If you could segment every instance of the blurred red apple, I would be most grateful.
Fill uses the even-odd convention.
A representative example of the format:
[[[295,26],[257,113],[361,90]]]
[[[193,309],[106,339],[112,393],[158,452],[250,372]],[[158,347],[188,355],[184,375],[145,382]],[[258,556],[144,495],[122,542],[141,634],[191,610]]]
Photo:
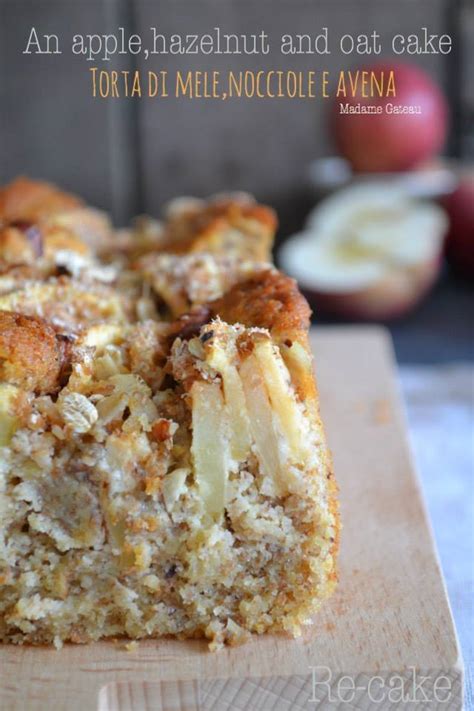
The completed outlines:
[[[449,262],[457,272],[469,278],[474,280],[474,171],[463,176],[457,189],[443,200],[443,204],[449,216],[450,226],[446,242],[446,254]]]
[[[408,170],[439,152],[445,143],[448,127],[448,112],[446,100],[438,87],[426,73],[417,67],[403,63],[384,61],[362,69],[374,72],[379,82],[383,71],[386,79],[392,69],[395,77],[396,97],[379,97],[363,98],[359,88],[355,96],[337,97],[331,116],[331,127],[338,149],[357,172],[388,172]],[[375,114],[353,113],[341,113],[341,107],[347,105],[354,108],[370,106],[381,107],[381,113]],[[419,107],[419,113],[393,113],[393,107]]]
[[[445,212],[435,204],[411,199],[404,191],[380,181],[350,187],[339,191],[321,202],[309,217],[305,231],[286,241],[280,252],[281,267],[297,280],[311,302],[320,312],[349,319],[370,320],[385,320],[401,316],[414,308],[428,291],[438,276],[442,260],[443,241],[447,226]]]

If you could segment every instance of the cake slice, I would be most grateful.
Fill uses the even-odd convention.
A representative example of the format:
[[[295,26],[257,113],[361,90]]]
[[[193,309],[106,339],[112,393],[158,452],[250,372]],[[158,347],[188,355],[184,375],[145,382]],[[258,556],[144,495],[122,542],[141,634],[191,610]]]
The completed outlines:
[[[81,208],[59,191],[20,182],[1,192],[0,285],[0,641],[61,646],[66,641],[82,643],[109,637],[208,637],[212,649],[245,641],[251,633],[285,630],[295,635],[335,586],[339,524],[335,483],[320,417],[308,340],[309,310],[295,283],[264,261],[253,259],[264,242],[253,236],[262,228],[260,208],[246,199],[174,206],[167,231],[173,235],[174,253],[147,254],[131,265],[120,246],[108,252],[106,268],[90,240],[87,255],[78,263],[72,246],[86,243],[70,222],[66,232],[72,242],[45,248],[52,222]],[[31,224],[40,229],[44,252],[34,260],[30,250]],[[20,250],[8,252],[12,228]],[[19,214],[30,220],[27,226],[10,221]]]
[[[307,310],[292,281],[270,270],[197,312],[171,323],[97,324],[86,326],[66,348],[52,326],[37,316],[2,312],[0,334],[0,514],[0,638],[4,641],[40,643],[86,642],[104,637],[207,636],[213,647],[244,641],[250,633],[284,629],[296,634],[334,587],[338,526],[334,479],[320,422],[305,331]]]

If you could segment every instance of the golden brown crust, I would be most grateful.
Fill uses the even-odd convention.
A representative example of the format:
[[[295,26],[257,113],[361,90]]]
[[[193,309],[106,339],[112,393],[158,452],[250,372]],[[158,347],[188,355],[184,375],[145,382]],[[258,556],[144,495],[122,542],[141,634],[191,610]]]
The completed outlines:
[[[277,219],[272,209],[262,205],[249,204],[231,200],[212,202],[207,203],[205,207],[201,209],[190,210],[170,219],[167,226],[171,240],[176,240],[176,247],[182,251],[188,251],[187,247],[192,247],[195,240],[207,237],[228,224],[238,225],[247,220],[254,220],[267,229],[275,230],[277,226]]]
[[[12,265],[23,264],[30,264],[42,253],[42,239],[37,228],[28,223],[23,223],[25,226],[15,225],[6,227],[0,231],[0,258],[3,263]]]
[[[163,236],[161,250],[176,254],[187,254],[201,252],[228,255],[237,250],[242,258],[251,258],[257,261],[269,261],[274,236],[277,226],[277,220],[274,211],[267,207],[248,201],[229,198],[230,199],[217,199],[181,210],[170,216],[165,226],[165,232]]]
[[[69,251],[84,256],[89,254],[89,247],[70,230],[57,226],[39,226],[29,222],[24,221],[12,223],[0,231],[0,262],[13,265],[24,264],[34,264],[40,257],[51,261],[59,251]]]
[[[82,245],[81,249],[87,244],[87,249],[91,249],[97,256],[117,252],[115,236],[111,223],[107,215],[99,210],[85,206],[69,210],[52,215],[45,220],[44,227],[52,229],[56,228],[73,235],[77,244]],[[63,247],[78,252],[82,250],[73,247]]]
[[[287,340],[287,347],[291,347],[291,338],[298,340],[306,345],[311,312],[307,302],[300,292],[295,281],[274,269],[270,268],[255,273],[250,278],[236,284],[220,298],[193,310],[176,321],[176,327],[173,331],[174,336],[188,337],[195,334],[196,330],[213,318],[219,318],[230,324],[241,324],[245,326],[268,329],[276,341]],[[307,376],[312,381],[311,373]]]
[[[4,381],[17,386],[25,390],[41,393],[50,393],[55,391],[59,384],[59,379],[65,356],[65,350],[61,340],[50,325],[41,319],[13,312],[0,311],[0,381]]]
[[[46,182],[32,180],[21,176],[0,190],[0,258],[10,263],[28,263],[39,256],[43,256],[51,260],[59,250],[73,251],[81,255],[87,254],[91,248],[99,254],[104,250],[111,250],[112,227],[109,219],[104,213],[84,205],[83,201],[75,196],[60,190],[55,186]],[[37,253],[32,257],[32,246]]]
[[[241,323],[246,326],[265,328],[278,338],[285,334],[290,339],[292,334],[296,337],[300,334],[307,331],[309,327],[311,311],[305,299],[299,291],[296,282],[287,276],[273,269],[269,269],[256,274],[249,279],[237,284],[222,297],[210,305],[214,316],[219,316],[222,320],[232,323]]]
[[[71,251],[84,256],[89,254],[89,247],[76,235],[70,230],[63,227],[53,225],[43,230],[43,245],[44,253],[47,258],[52,258],[57,252],[66,250]]]
[[[60,190],[51,184],[46,182],[31,180],[25,177],[19,177],[0,190],[0,222],[9,223],[17,221],[29,221],[35,223],[53,214],[77,208],[83,204],[79,198]]]
[[[2,292],[1,283],[1,279],[11,279],[12,281],[18,282],[23,283],[29,280],[41,279],[43,273],[33,265],[19,264],[12,264],[0,259],[0,295]]]

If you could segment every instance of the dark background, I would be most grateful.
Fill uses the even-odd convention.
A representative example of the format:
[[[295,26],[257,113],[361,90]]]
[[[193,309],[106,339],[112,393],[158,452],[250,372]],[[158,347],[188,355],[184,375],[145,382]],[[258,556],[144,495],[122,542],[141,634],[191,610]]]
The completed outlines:
[[[164,33],[204,33],[219,25],[223,32],[250,33],[265,29],[272,39],[286,32],[317,33],[327,25],[331,36],[377,30],[385,41],[395,33],[410,34],[427,25],[429,32],[452,35],[454,50],[450,55],[421,56],[413,60],[435,78],[448,95],[452,116],[452,128],[446,154],[469,161],[474,156],[474,2],[468,0],[224,0],[0,0],[0,181],[5,182],[20,174],[49,179],[83,196],[87,201],[111,211],[117,224],[125,224],[135,214],[143,212],[159,215],[163,203],[179,194],[205,195],[228,189],[244,189],[255,193],[258,199],[277,207],[281,223],[278,240],[299,229],[314,200],[307,184],[308,165],[316,158],[334,153],[327,134],[327,104],[322,100],[239,100],[229,101],[158,99],[92,99],[88,67],[134,70],[143,61],[143,69],[251,69],[255,68],[326,69],[337,71],[362,61],[333,51],[331,55],[283,57],[277,53],[259,57],[157,56],[145,62],[138,57],[119,57],[107,63],[88,62],[69,53],[73,34],[115,32],[120,25],[147,38],[151,24]],[[425,362],[473,358],[472,287],[445,273],[431,296],[414,314],[391,326],[399,360]],[[32,25],[39,33],[56,33],[62,40],[62,56],[22,55]]]

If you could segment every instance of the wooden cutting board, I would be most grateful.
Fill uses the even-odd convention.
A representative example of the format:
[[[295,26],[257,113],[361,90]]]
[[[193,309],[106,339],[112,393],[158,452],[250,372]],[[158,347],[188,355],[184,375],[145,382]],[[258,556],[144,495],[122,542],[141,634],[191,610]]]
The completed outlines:
[[[312,337],[324,419],[340,486],[343,529],[338,590],[298,641],[281,635],[262,636],[241,647],[210,654],[204,641],[142,641],[135,651],[126,651],[123,643],[101,643],[85,646],[66,645],[61,651],[0,645],[0,710],[10,711],[179,711],[242,709],[293,711],[299,709],[361,709],[416,708],[415,701],[431,711],[462,708],[462,664],[446,592],[408,446],[404,417],[397,390],[392,349],[387,333],[378,327],[317,328]]]

